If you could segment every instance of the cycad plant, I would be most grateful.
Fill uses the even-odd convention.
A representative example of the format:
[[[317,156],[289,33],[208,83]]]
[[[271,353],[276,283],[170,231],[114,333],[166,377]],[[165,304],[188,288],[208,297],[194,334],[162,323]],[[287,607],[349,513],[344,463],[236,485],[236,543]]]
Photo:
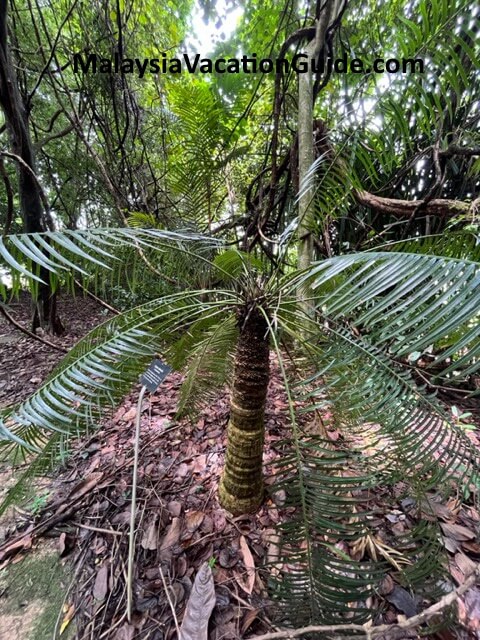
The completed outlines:
[[[45,468],[45,463],[63,451],[69,438],[95,426],[107,407],[117,404],[155,353],[186,374],[178,403],[180,413],[207,400],[227,382],[232,390],[225,465],[219,488],[219,502],[234,515],[257,509],[264,497],[262,462],[264,435],[264,413],[272,351],[279,366],[289,403],[290,436],[283,445],[273,489],[284,488],[291,519],[280,526],[282,545],[271,589],[303,620],[339,621],[346,617],[362,620],[370,615],[365,602],[389,565],[406,585],[420,584],[433,595],[431,578],[442,570],[439,539],[434,526],[420,517],[429,490],[437,487],[477,489],[479,468],[477,454],[431,391],[420,384],[415,361],[434,346],[435,381],[465,379],[479,369],[480,341],[480,266],[475,241],[464,234],[463,252],[468,241],[469,258],[454,258],[458,243],[443,243],[441,256],[418,241],[394,250],[341,255],[316,263],[304,271],[267,271],[259,260],[196,235],[154,230],[73,231],[9,237],[1,241],[0,252],[14,276],[14,289],[26,278],[36,282],[35,261],[42,261],[54,280],[65,270],[105,269],[117,263],[123,249],[142,248],[150,260],[179,253],[208,266],[215,287],[175,293],[133,308],[97,327],[73,348],[38,391],[22,405],[4,411],[0,424],[3,445],[18,452],[37,452],[28,474]],[[418,509],[414,527],[396,540],[396,548],[376,536],[374,518],[402,497],[413,498]],[[299,411],[310,417],[328,408],[334,415],[336,428],[343,433],[342,446],[334,446],[326,436],[305,428]],[[315,315],[305,315],[296,302],[298,289],[308,286]],[[367,559],[352,560],[338,545],[347,541],[352,549],[370,551]]]

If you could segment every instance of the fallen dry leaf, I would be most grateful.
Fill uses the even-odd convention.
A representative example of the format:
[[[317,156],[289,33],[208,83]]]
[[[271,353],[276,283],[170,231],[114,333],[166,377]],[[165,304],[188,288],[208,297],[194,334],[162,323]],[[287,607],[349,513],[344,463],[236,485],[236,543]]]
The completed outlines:
[[[218,559],[219,565],[224,568],[231,568],[237,564],[239,560],[238,554],[236,550],[235,550],[230,547],[221,549]]]
[[[205,562],[200,568],[196,576],[191,593],[189,598],[180,630],[179,640],[207,640],[208,626],[209,619],[216,602],[214,582],[212,572],[210,566]]]
[[[480,589],[477,587],[473,587],[466,592],[463,597],[458,599],[458,605],[459,619],[464,626],[473,631],[477,631],[480,630]],[[479,637],[476,634],[475,637]]]
[[[59,634],[62,635],[66,629],[73,618],[75,611],[75,605],[71,604],[69,605],[65,604],[63,608],[64,618],[63,616],[62,622],[60,628]]]
[[[445,535],[458,541],[465,541],[475,539],[476,535],[473,531],[461,525],[454,524],[448,523],[439,523]]]
[[[395,584],[390,574],[386,574],[382,581],[380,585],[379,590],[380,595],[385,596],[390,594],[394,590]]]
[[[194,533],[202,523],[204,519],[205,515],[202,511],[191,511],[185,514],[185,520],[187,529],[190,533]]]
[[[120,627],[117,631],[114,637],[114,640],[133,640],[135,633],[135,627],[127,623]]]
[[[125,413],[123,415],[121,419],[126,422],[128,422],[134,420],[136,415],[136,407],[133,407],[130,409]]]
[[[149,525],[145,531],[140,544],[144,549],[149,550],[156,550],[158,545],[158,527],[156,517]]]
[[[93,472],[75,486],[64,501],[57,510],[57,514],[59,514],[71,507],[72,502],[76,501],[87,493],[100,482],[103,476],[103,472]]]
[[[75,543],[76,539],[74,535],[63,532],[60,535],[58,544],[59,546],[59,551],[60,557],[64,557],[70,553],[75,547]]]
[[[460,552],[455,555],[455,561],[457,565],[460,569],[465,575],[467,577],[474,572],[477,566],[475,562],[471,560],[468,556],[461,552]]]
[[[160,557],[164,560],[168,560],[171,558],[173,546],[177,544],[179,540],[181,531],[181,522],[180,518],[174,517],[161,543],[160,548]]]
[[[460,547],[460,542],[452,538],[442,536],[442,541],[446,549],[451,553],[456,553]]]
[[[417,612],[417,607],[415,602],[411,595],[407,591],[401,587],[396,584],[391,593],[386,596],[386,600],[395,606],[396,608],[407,616],[407,618],[414,616]]]
[[[93,589],[93,595],[96,600],[100,602],[104,600],[108,592],[108,573],[109,575],[108,565],[104,564],[97,573]]]
[[[247,630],[254,621],[257,617],[261,610],[257,608],[247,611],[242,621],[241,628],[242,637]]]
[[[33,539],[30,533],[33,529],[33,525],[30,525],[25,533],[20,538],[9,544],[5,545],[0,553],[0,562],[1,562],[12,555],[14,555],[20,551],[31,549],[33,544]]]
[[[246,581],[241,580],[240,586],[244,589],[244,591],[250,595],[252,593],[255,580],[255,565],[253,557],[251,552],[246,541],[245,537],[242,535],[239,540],[240,544],[240,549],[246,569]]]

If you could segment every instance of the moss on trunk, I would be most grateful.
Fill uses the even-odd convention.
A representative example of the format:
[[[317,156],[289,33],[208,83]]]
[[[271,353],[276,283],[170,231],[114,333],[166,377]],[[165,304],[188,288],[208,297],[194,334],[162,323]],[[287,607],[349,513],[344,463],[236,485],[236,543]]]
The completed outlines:
[[[257,309],[251,309],[244,317],[240,318],[240,332],[236,352],[230,404],[230,417],[228,425],[228,440],[225,466],[219,489],[219,501],[224,508],[236,515],[255,511],[260,505],[263,499],[263,466],[264,420],[265,404],[269,380],[269,351],[268,328],[265,319]]]

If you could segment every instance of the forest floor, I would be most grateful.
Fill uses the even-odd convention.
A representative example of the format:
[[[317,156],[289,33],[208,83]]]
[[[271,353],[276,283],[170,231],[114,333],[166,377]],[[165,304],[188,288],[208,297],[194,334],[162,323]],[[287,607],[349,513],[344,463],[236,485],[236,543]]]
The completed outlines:
[[[283,505],[285,496],[272,486],[272,466],[282,454],[282,442],[289,430],[288,408],[278,368],[274,364],[266,411],[266,446],[264,459],[267,479],[267,499],[257,514],[233,518],[218,505],[216,494],[225,451],[225,430],[228,418],[228,397],[225,391],[196,418],[174,419],[181,376],[172,372],[157,392],[145,399],[142,408],[142,436],[139,475],[136,551],[135,614],[130,622],[125,617],[125,588],[133,456],[133,425],[138,387],[105,419],[96,431],[76,442],[66,464],[49,477],[34,481],[21,508],[12,509],[0,521],[0,640],[51,640],[55,627],[63,639],[75,625],[82,640],[168,640],[176,637],[175,618],[181,620],[195,574],[203,563],[215,559],[213,570],[217,602],[211,618],[209,640],[232,640],[272,631],[267,590],[269,575],[264,566],[278,560],[278,537],[275,526],[289,515]],[[63,354],[22,334],[0,316],[0,408],[26,398],[34,392]],[[445,502],[440,495],[430,494],[428,514],[420,505],[420,517],[431,518],[432,507],[439,521],[449,561],[450,576],[445,587],[452,589],[463,584],[480,559],[478,532],[480,515],[473,507],[454,497]],[[385,573],[381,591],[368,604],[379,613],[374,623],[392,623],[420,612],[426,603],[396,583],[394,566]],[[68,348],[109,314],[88,298],[65,299],[59,309],[68,331],[62,338],[47,338],[57,345]],[[473,586],[457,602],[459,617],[464,624],[433,636],[444,640],[480,638],[480,588]],[[398,500],[397,505],[376,522],[376,538],[386,544],[416,524],[413,501]],[[1,497],[18,476],[19,468],[13,472],[8,464],[0,468]],[[28,306],[25,299],[10,309],[16,320],[28,327]],[[359,560],[369,549],[352,550],[346,541],[338,551]],[[470,432],[473,443],[480,444],[480,432]],[[419,638],[414,631],[402,637]]]

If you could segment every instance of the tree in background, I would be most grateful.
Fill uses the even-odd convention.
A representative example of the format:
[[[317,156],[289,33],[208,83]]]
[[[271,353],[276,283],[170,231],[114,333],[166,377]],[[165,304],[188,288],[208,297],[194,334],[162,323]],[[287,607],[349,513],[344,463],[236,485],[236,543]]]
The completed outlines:
[[[37,175],[33,145],[30,137],[28,113],[20,93],[9,45],[7,22],[7,0],[0,2],[0,106],[5,115],[7,127],[11,142],[11,153],[2,152],[2,155],[13,159],[17,165],[19,198],[24,232],[29,233],[36,233],[54,229],[48,207]],[[38,327],[45,327],[58,335],[64,331],[57,313],[56,294],[49,283],[48,270],[41,267],[38,272],[41,281],[34,296],[34,310],[32,324],[34,330]],[[10,198],[10,218],[11,216],[12,199]],[[37,252],[42,250],[37,248]]]

